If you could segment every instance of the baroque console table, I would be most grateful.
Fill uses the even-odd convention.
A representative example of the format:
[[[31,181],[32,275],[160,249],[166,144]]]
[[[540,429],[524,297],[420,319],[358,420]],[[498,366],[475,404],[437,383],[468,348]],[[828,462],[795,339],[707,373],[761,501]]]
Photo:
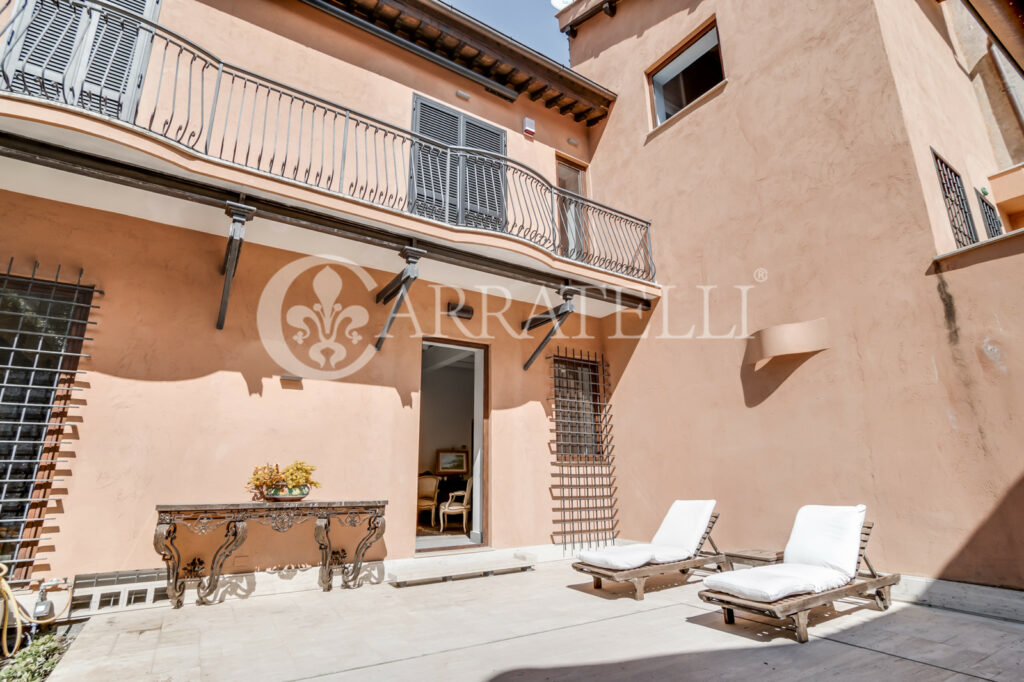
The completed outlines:
[[[181,556],[175,542],[179,523],[198,535],[204,535],[225,526],[224,541],[215,552],[210,564],[209,575],[199,580],[197,605],[208,604],[217,587],[225,560],[244,543],[247,536],[247,522],[252,521],[284,533],[295,525],[315,520],[314,536],[321,552],[319,583],[324,591],[331,591],[333,574],[330,528],[332,519],[345,526],[354,527],[366,524],[367,532],[358,544],[351,562],[341,566],[342,585],[347,588],[359,587],[359,575],[366,550],[383,535],[385,529],[384,514],[387,500],[339,501],[255,502],[224,504],[157,505],[158,520],[154,536],[154,546],[167,566],[167,594],[175,609],[182,606],[186,581],[180,576]],[[344,563],[345,551],[340,550]]]

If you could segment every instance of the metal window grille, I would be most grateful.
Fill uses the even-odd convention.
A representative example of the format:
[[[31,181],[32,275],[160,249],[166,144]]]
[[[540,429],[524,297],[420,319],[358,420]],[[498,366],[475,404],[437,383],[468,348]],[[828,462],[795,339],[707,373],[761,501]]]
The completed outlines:
[[[976,195],[981,211],[986,232],[988,238],[992,238],[1000,236],[1003,232],[1003,225],[998,210],[981,192],[976,189]]]
[[[617,507],[612,436],[612,417],[608,400],[608,367],[601,355],[559,349],[552,359],[554,442],[554,476],[558,482],[552,486],[557,514],[554,538],[564,549],[612,544],[617,534]]]
[[[968,246],[979,241],[968,202],[962,178],[948,163],[933,151],[933,156],[956,245],[960,247]]]
[[[28,277],[14,276],[12,258],[5,273],[0,271],[0,561],[9,567],[13,585],[29,582],[40,542],[46,508],[52,497],[55,469],[60,461],[68,414],[73,410],[79,361],[84,357],[83,344],[88,341],[89,313],[98,306],[92,304],[95,288],[81,284],[81,274],[76,283],[60,282],[60,268],[51,280],[38,276],[38,263]]]

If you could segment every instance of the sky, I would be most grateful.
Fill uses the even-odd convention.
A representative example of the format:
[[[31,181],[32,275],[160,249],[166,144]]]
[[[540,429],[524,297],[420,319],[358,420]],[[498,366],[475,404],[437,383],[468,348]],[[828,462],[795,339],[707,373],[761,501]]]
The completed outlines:
[[[568,38],[558,30],[558,24],[554,16],[557,10],[552,6],[551,0],[441,0],[444,2],[506,34],[533,49],[567,66],[569,63]]]

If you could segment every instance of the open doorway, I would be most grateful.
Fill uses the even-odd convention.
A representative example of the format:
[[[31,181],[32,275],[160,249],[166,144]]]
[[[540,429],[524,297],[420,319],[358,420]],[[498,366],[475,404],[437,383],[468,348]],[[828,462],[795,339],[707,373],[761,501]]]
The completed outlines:
[[[483,449],[485,349],[442,342],[426,341],[422,348],[416,551],[423,551],[479,545],[483,543]]]

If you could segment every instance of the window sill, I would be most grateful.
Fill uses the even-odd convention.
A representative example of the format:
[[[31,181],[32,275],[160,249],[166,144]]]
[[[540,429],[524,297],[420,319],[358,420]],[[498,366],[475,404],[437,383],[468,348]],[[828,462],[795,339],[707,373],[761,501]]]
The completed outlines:
[[[988,246],[1008,241],[1020,235],[1024,235],[1024,228],[1020,228],[1007,232],[997,237],[991,238],[942,254],[938,255],[933,258],[933,263],[938,264],[964,254],[982,249]]]
[[[723,91],[728,83],[728,77],[717,84],[664,122],[659,124],[648,133],[645,139],[645,144],[658,136],[665,130],[671,127],[680,120],[684,118],[690,113],[718,95]]]

